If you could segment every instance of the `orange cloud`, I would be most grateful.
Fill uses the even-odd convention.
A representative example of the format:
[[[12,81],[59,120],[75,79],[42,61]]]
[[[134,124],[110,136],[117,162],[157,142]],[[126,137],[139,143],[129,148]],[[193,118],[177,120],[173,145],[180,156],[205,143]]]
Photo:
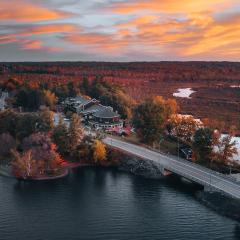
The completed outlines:
[[[20,45],[22,50],[42,50],[48,52],[62,52],[63,50],[63,49],[59,47],[45,46],[44,45],[43,41],[39,40],[28,40],[22,39],[24,40],[17,40],[16,43]]]
[[[141,11],[136,18],[127,22],[116,25],[119,30],[118,33],[124,39],[130,41],[128,45],[130,46],[137,45],[142,46],[142,51],[155,52],[156,54],[166,52],[173,54],[178,57],[190,57],[209,54],[211,51],[213,56],[223,55],[223,50],[226,49],[225,56],[231,55],[231,57],[239,52],[240,47],[240,15],[227,16],[221,19],[216,19],[212,16],[211,7],[213,4],[220,3],[225,7],[230,6],[228,3],[237,1],[214,0],[209,3],[204,2],[204,6],[200,7],[203,1],[191,1],[185,0],[180,2],[172,0],[168,1],[153,1],[140,1],[140,4],[135,6],[136,3],[130,3],[118,4],[116,9],[124,12]],[[176,15],[165,16],[165,18],[155,14],[151,15],[147,15],[143,14],[144,10],[157,11],[161,9],[163,11],[185,11],[185,19],[177,20]],[[208,10],[208,12],[202,12],[192,11],[195,10]]]
[[[7,44],[12,43],[16,41],[16,37],[11,35],[0,35],[0,44]]]
[[[47,47],[43,46],[43,44],[42,40],[30,40],[27,38],[32,37],[38,37],[38,35],[45,35],[45,34],[49,35],[55,33],[61,33],[68,34],[76,32],[80,30],[75,25],[69,24],[52,24],[50,25],[42,25],[31,27],[24,28],[20,31],[12,34],[6,34],[0,35],[0,45],[6,44],[15,43],[19,44],[22,47],[20,48],[25,50],[34,49],[42,49],[51,52],[56,52],[63,51],[63,49],[58,47],[53,47],[51,46]]]
[[[139,51],[139,54],[169,54],[185,58],[202,55],[214,54],[214,57],[223,55],[223,48],[227,49],[224,56],[232,56],[239,53],[240,45],[240,28],[240,16],[230,17],[223,20],[217,20],[205,13],[199,14],[189,15],[187,19],[181,21],[173,19],[161,19],[154,16],[148,16],[136,18],[127,22],[115,25],[116,33],[108,34],[87,33],[71,34],[63,39],[69,42],[86,47],[92,51],[101,52],[108,54],[125,52],[131,54],[131,51]]]
[[[22,46],[21,48],[25,50],[30,50],[34,49],[35,50],[42,49],[43,45],[42,41],[36,40],[21,40],[23,41],[18,41]]]
[[[216,23],[212,24],[202,32],[202,37],[200,38],[186,49],[185,51],[185,55],[195,55],[204,53],[209,52],[217,52],[226,50],[225,51],[226,56],[231,50],[231,46],[233,46],[234,52],[239,51],[240,49],[240,21],[235,21],[237,22],[231,21],[233,22],[224,23],[214,22]],[[239,46],[236,50],[235,46]]]
[[[85,48],[87,48],[88,52],[99,52],[107,54],[120,52],[121,50],[129,44],[129,42],[127,39],[123,39],[117,35],[109,34],[88,33],[81,33],[77,34],[74,34],[64,37],[64,40],[73,44],[82,46]]]
[[[48,25],[44,25],[36,26],[24,29],[21,32],[13,34],[14,36],[21,37],[31,36],[47,34],[60,33],[70,33],[79,31],[80,29],[75,26],[76,25],[70,24],[50,24]]]
[[[162,1],[156,0],[141,0],[139,1],[119,3],[114,3],[108,8],[115,12],[124,14],[136,12],[143,12],[147,11],[165,13],[189,13],[211,11],[215,12],[216,10],[219,11],[235,4],[239,4],[238,0],[213,0],[209,1],[197,0],[160,0]]]
[[[30,27],[25,25],[16,27],[17,31],[11,34],[0,35],[0,44],[17,43],[25,50],[40,49],[51,52],[65,51],[64,49],[49,45],[46,41],[46,37],[51,37],[51,34],[60,41],[65,40],[68,45],[67,49],[79,51],[86,51],[86,53],[107,54],[112,57],[115,54],[122,54],[131,55],[131,53],[141,56],[173,56],[177,58],[194,59],[204,56],[225,57],[238,58],[240,50],[240,15],[237,14],[230,16],[230,11],[224,10],[238,5],[240,0],[208,0],[210,1],[196,0],[132,0],[133,1],[113,3],[108,8],[114,13],[120,13],[121,22],[117,24],[103,29],[105,33],[101,33],[101,24],[97,32],[89,32],[96,28],[87,29],[81,28],[73,24],[36,24]],[[52,10],[32,4],[26,0],[22,0],[21,7],[16,0],[12,0],[11,5],[6,0],[2,0],[0,7],[0,20],[10,20],[24,22],[60,19],[69,15],[65,13],[57,10]],[[124,23],[125,14],[129,14]]]
[[[10,21],[27,22],[34,22],[39,21],[54,20],[64,18],[70,16],[70,14],[62,11],[56,10],[51,10],[41,6],[35,5],[31,3],[24,0],[18,1],[20,0],[1,0],[0,7],[0,20]]]

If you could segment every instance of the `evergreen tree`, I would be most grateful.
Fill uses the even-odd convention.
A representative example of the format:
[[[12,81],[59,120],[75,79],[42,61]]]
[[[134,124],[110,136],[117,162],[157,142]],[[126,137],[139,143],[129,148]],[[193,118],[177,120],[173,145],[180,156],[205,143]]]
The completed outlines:
[[[193,142],[193,148],[195,156],[197,161],[204,163],[210,163],[214,145],[214,134],[213,136],[214,131],[212,129],[208,128],[200,128],[195,132]]]
[[[80,86],[81,90],[82,93],[86,95],[88,95],[90,89],[90,85],[87,77],[84,77],[82,82]]]

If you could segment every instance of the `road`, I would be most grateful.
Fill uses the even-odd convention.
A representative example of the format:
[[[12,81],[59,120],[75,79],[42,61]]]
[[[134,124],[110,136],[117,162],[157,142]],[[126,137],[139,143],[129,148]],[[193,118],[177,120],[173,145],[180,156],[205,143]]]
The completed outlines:
[[[217,190],[222,192],[230,196],[235,198],[240,199],[240,183],[238,183],[232,179],[224,175],[211,170],[194,163],[185,160],[171,155],[164,155],[160,153],[150,150],[146,148],[129,143],[109,137],[107,137],[102,141],[108,145],[139,157],[153,161],[158,163],[166,169],[185,178],[200,184],[206,187],[212,188],[213,190]]]

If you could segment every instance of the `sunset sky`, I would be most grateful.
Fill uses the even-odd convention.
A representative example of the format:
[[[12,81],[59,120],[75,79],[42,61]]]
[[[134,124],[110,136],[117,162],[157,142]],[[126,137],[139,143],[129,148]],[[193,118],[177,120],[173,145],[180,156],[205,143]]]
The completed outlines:
[[[239,61],[240,57],[240,0],[0,0],[0,61],[40,61],[73,60],[88,61],[92,60],[101,61],[150,61],[173,60],[218,60]]]

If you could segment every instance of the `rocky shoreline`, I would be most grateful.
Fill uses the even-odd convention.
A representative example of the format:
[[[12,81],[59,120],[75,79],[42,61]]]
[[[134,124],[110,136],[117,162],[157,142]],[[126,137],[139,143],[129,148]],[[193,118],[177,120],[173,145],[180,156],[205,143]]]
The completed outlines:
[[[196,192],[195,196],[197,200],[209,208],[217,212],[222,215],[230,218],[239,222],[240,222],[240,200],[231,198],[219,192],[210,192],[202,190]],[[131,173],[135,175],[141,176],[146,178],[155,179],[163,179],[164,177],[160,168],[159,165],[153,162],[145,160],[139,157],[132,156],[128,154],[124,153],[119,153],[121,157],[121,160],[118,167],[118,170]],[[239,227],[240,230],[240,224]]]
[[[149,179],[165,179],[164,178],[160,165],[152,161],[146,161],[145,159],[121,152],[117,150],[113,150],[113,151],[109,160],[112,161],[114,157],[115,163],[117,159],[118,165],[114,166],[117,170],[126,172]],[[203,191],[197,191],[195,195],[197,200],[206,206],[220,214],[240,222],[240,200],[234,199],[222,194],[218,192],[210,192],[201,190]],[[93,166],[88,164],[80,164],[66,167],[65,172],[59,176],[50,177],[46,177],[39,179],[31,179],[34,180],[50,180],[62,178],[67,176],[69,172],[69,169],[78,168],[76,167]],[[13,177],[13,176],[8,175],[6,169],[0,168],[0,173],[2,176]]]
[[[221,193],[217,192],[212,192],[200,191],[196,193],[196,197],[201,203],[222,215],[230,218],[239,222],[240,222],[240,200],[231,198]]]
[[[140,176],[147,178],[154,179],[159,179],[163,178],[163,176],[158,164],[155,163],[150,161],[146,161],[143,159],[137,157],[131,156],[127,156],[127,157],[123,159],[118,167],[118,170],[132,173],[132,174]]]

